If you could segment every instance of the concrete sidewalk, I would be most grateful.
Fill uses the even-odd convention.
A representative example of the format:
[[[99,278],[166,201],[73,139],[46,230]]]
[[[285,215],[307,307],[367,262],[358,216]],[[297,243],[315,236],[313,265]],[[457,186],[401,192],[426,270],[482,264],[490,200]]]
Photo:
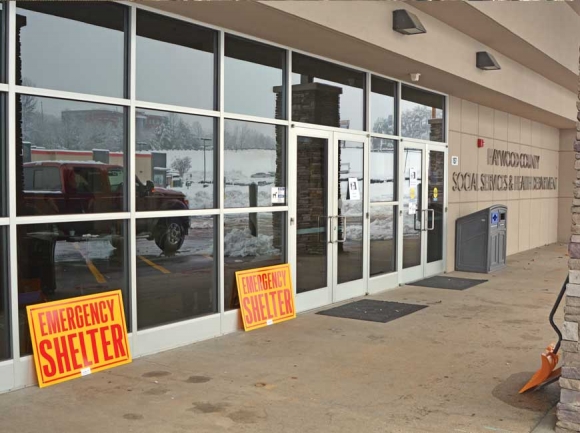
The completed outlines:
[[[132,364],[41,390],[33,387],[0,396],[0,429],[3,433],[46,432],[248,432],[499,432],[531,432],[558,401],[559,389],[556,383],[538,392],[521,396],[516,393],[540,365],[540,352],[556,338],[547,321],[548,312],[567,273],[566,246],[552,245],[509,257],[509,268],[492,275],[458,273],[453,275],[489,278],[488,282],[464,291],[457,291],[405,286],[372,298],[429,305],[425,309],[386,324],[328,317],[310,313],[299,315],[296,320],[249,333],[238,333],[136,360]]]

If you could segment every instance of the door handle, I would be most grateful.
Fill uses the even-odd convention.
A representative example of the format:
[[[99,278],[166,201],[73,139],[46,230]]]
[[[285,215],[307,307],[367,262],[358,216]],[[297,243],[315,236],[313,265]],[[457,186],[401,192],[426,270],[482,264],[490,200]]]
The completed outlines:
[[[334,243],[333,238],[334,235],[333,234],[335,230],[334,231],[333,219],[336,217],[332,216],[328,216],[327,219],[328,217],[327,223],[331,224],[330,225],[329,235],[329,239],[328,244],[330,244]]]
[[[434,230],[434,225],[435,227],[434,221],[435,213],[434,209],[426,209],[427,213],[431,212],[431,225],[427,224],[427,230],[430,231]],[[429,222],[429,218],[427,218],[427,223]]]
[[[344,243],[346,240],[346,216],[337,216],[337,221],[343,220],[343,222],[342,229],[343,227],[342,234],[342,240],[339,240],[339,237],[337,232],[337,243]],[[339,232],[341,231],[339,230],[336,231]]]
[[[328,221],[326,216],[319,215],[317,218],[318,224],[318,231],[317,229],[318,235],[318,243],[323,242],[321,239],[322,228],[321,223],[321,219],[324,218],[326,222],[326,227],[325,229],[328,234]]]

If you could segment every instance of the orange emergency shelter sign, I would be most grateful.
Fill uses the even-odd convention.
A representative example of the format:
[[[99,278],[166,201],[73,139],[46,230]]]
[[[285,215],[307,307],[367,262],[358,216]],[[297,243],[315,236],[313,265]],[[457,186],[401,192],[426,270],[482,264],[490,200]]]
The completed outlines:
[[[279,265],[236,272],[236,280],[241,312],[245,331],[256,329],[291,319],[296,317],[294,301],[294,295],[289,264]]]
[[[121,290],[27,306],[27,310],[37,376],[40,388],[131,362]]]

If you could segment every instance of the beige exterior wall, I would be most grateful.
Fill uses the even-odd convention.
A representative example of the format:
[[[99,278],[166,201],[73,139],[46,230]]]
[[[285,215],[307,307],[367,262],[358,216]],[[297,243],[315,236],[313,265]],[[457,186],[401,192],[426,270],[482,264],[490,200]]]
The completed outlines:
[[[468,172],[492,174],[505,174],[515,176],[537,176],[558,177],[559,185],[560,145],[560,133],[558,129],[507,113],[450,96],[449,107],[449,197],[447,233],[447,271],[453,271],[455,262],[455,222],[457,218],[495,204],[505,204],[508,208],[508,222],[507,255],[512,254],[555,242],[558,238],[558,216],[559,190],[493,191],[453,191],[452,175],[456,172]],[[488,165],[487,156],[488,149],[496,149],[540,155],[539,169],[503,167]],[[451,156],[459,156],[459,166],[451,165]],[[477,148],[477,138],[483,138],[486,144],[483,148]]]
[[[559,185],[558,212],[558,242],[567,242],[570,240],[571,228],[571,209],[573,198],[574,180],[576,179],[575,160],[575,153],[573,147],[576,134],[576,130],[560,130],[559,176],[560,180]]]
[[[580,37],[580,16],[565,2],[549,2],[540,1],[521,4],[517,2],[469,2],[470,6],[475,8],[506,28],[568,69],[576,74],[578,67],[577,56]]]
[[[420,85],[447,93],[458,95],[460,78],[478,86],[471,91],[468,99],[482,103],[486,100],[492,103],[498,100],[498,94],[485,96],[486,91],[492,91],[569,119],[575,119],[576,94],[547,79],[518,62],[486,46],[480,41],[474,39],[425,13],[412,7],[413,3],[395,2],[338,1],[334,2],[267,1],[261,3],[333,30],[337,33],[334,51],[341,51],[342,45],[338,39],[340,34],[366,42],[438,69],[454,76],[447,84],[443,76],[431,81],[435,74],[418,66],[415,70],[409,70],[401,79],[409,81],[409,72],[422,72]],[[417,16],[428,30],[426,34],[411,37],[403,36],[392,30],[390,19],[393,10],[406,8]],[[501,65],[501,73],[484,72],[474,67],[476,51],[486,50],[492,53]],[[567,5],[563,4],[553,9],[563,9],[574,18],[560,23],[560,27],[571,36],[576,32],[577,15]],[[578,44],[578,37],[568,36],[569,44]],[[309,37],[309,34],[294,35],[294,41]],[[368,66],[371,70],[382,72],[382,66]],[[339,53],[323,53],[332,57],[339,57]],[[510,8],[510,16],[514,18],[518,15]],[[390,71],[384,71],[388,76]]]

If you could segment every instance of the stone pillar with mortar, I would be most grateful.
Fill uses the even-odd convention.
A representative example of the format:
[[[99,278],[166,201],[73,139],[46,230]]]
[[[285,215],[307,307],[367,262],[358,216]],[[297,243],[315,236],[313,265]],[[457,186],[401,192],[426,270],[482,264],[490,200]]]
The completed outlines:
[[[561,347],[562,365],[562,374],[559,382],[561,387],[560,401],[557,407],[557,417],[556,432],[561,433],[580,432],[580,361],[579,338],[580,308],[580,82],[579,80],[577,109],[578,111],[576,129],[576,138],[574,143],[576,178],[574,182],[574,197],[572,209],[572,227],[569,248],[569,283],[566,291],[564,313],[564,323],[562,327],[563,338]]]

